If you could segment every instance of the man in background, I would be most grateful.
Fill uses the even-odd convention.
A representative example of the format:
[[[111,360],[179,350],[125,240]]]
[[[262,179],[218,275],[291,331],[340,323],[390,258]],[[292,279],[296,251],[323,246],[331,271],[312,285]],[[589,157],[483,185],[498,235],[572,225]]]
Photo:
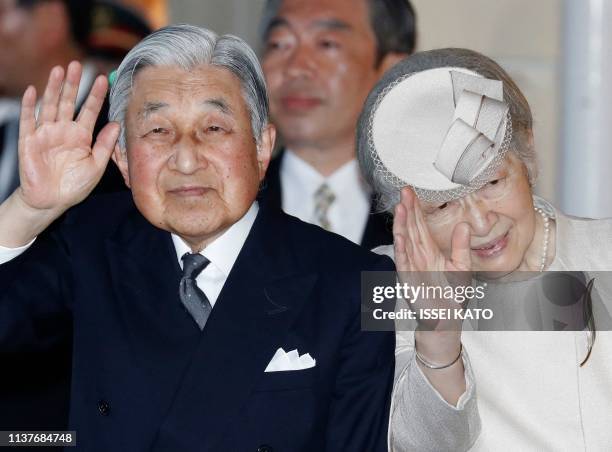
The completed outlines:
[[[90,16],[91,1],[77,1],[0,0],[0,77],[0,95],[3,100],[3,104],[8,106],[0,127],[0,200],[4,200],[18,185],[17,162],[17,151],[19,104],[10,101],[21,96],[30,83],[40,90],[44,89],[49,72],[54,65],[66,65],[73,60],[82,60],[84,56],[84,45],[87,38],[88,21],[83,19]]]
[[[361,177],[355,155],[355,128],[365,98],[380,76],[398,61],[413,52],[415,44],[415,14],[408,0],[267,0],[260,25],[264,45],[262,62],[270,94],[271,115],[285,146],[271,163],[261,201],[280,205],[284,211],[305,221],[317,224],[369,249],[379,245],[392,243],[391,221],[385,214],[375,214],[371,191]]]
[[[71,60],[85,61],[80,89],[76,104],[78,111],[96,76],[116,66],[130,49],[151,31],[146,22],[134,11],[108,0],[0,0],[0,101],[0,201],[4,200],[19,184],[17,169],[17,152],[19,103],[15,100],[21,97],[28,85],[34,85],[39,92],[43,92],[51,68],[57,65],[66,67]],[[114,191],[125,189],[122,179],[116,168],[109,168],[97,191]],[[95,135],[106,122],[106,112],[104,108],[94,132]]]

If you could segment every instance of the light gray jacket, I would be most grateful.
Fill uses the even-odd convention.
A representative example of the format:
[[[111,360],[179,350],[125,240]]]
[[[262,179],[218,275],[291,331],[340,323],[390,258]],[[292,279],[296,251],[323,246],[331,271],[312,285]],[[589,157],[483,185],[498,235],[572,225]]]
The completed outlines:
[[[412,331],[401,331],[396,334],[396,370],[389,429],[389,449],[393,451],[534,450],[606,450],[612,443],[612,392],[609,388],[612,380],[612,332],[598,332],[589,362],[583,367],[578,367],[587,351],[587,332],[481,332],[465,331],[462,337],[465,353],[464,360],[467,389],[455,407],[448,404],[429,383],[415,362]],[[558,212],[544,200],[535,198],[536,205],[545,209],[556,221],[556,254],[550,270],[566,270],[593,271],[612,270],[612,220],[593,220],[570,217]],[[612,287],[597,287],[606,303],[612,300]],[[393,246],[376,248],[375,252],[393,257]],[[612,306],[608,305],[608,312],[612,312]]]

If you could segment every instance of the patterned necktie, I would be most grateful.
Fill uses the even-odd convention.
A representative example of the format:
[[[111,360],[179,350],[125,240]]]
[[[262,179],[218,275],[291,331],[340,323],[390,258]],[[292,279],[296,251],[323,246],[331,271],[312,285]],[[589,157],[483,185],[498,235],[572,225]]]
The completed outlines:
[[[182,256],[183,266],[183,276],[180,282],[179,291],[180,299],[187,310],[190,313],[202,331],[210,314],[212,307],[209,300],[196,283],[196,278],[210,262],[207,258],[200,254],[187,253]]]
[[[328,216],[328,211],[335,198],[335,196],[327,184],[323,183],[317,190],[314,195],[315,203],[315,209],[314,213],[317,224],[327,230],[331,230],[331,225]]]

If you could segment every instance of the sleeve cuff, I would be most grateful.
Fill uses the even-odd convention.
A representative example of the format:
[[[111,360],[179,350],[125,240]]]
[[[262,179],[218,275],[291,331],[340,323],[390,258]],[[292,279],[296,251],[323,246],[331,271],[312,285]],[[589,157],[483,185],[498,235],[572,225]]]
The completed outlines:
[[[477,391],[469,359],[465,351],[462,357],[465,369],[466,389],[459,399],[456,406],[449,404],[434,388],[418,366],[413,350],[406,350],[402,355],[404,365],[394,387],[391,405],[388,438],[389,451],[417,450],[422,451],[465,451],[470,449],[480,434],[481,426],[477,403]],[[444,428],[440,429],[441,424]]]
[[[420,379],[422,379],[440,401],[449,408],[453,410],[460,411],[464,409],[468,401],[472,399],[474,392],[474,378],[473,373],[467,352],[464,347],[462,355],[462,359],[464,366],[464,375],[466,382],[466,390],[459,398],[456,406],[448,403],[431,384],[420,368],[415,362],[413,366]],[[416,356],[414,358],[416,362]]]
[[[34,242],[36,239],[35,237],[32,241],[25,245],[17,248],[9,248],[0,246],[0,264],[6,263],[14,259],[25,252]]]

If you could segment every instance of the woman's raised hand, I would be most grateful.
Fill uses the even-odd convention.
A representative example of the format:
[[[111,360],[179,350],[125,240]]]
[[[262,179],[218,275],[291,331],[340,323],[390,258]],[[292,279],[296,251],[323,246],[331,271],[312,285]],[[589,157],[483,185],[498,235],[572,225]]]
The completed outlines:
[[[462,223],[455,225],[452,237],[450,257],[444,255],[431,235],[416,195],[410,187],[404,187],[401,192],[400,204],[396,205],[393,228],[395,261],[399,282],[417,287],[423,284],[427,287],[439,287],[443,290],[450,286],[462,285],[466,286],[471,284],[471,258],[469,225]],[[460,331],[462,322],[452,321],[424,320],[419,313],[421,309],[448,310],[454,311],[463,309],[462,303],[441,299],[421,299],[410,300],[410,307],[417,312],[420,326],[426,329],[439,331],[443,330]]]
[[[431,235],[416,195],[410,187],[404,187],[401,191],[400,202],[395,209],[393,228],[395,260],[397,270],[418,272],[433,271],[443,272],[454,271],[471,271],[470,232],[467,223],[460,223],[455,226],[452,236],[451,251],[450,257],[445,257]]]
[[[25,91],[22,101],[19,140],[19,160],[20,186],[16,193],[27,206],[34,209],[54,212],[54,216],[58,216],[70,207],[82,201],[94,188],[102,176],[119,135],[119,126],[116,122],[107,124],[97,137],[96,143],[92,146],[92,136],[95,124],[106,94],[108,84],[104,76],[100,76],[96,79],[84,104],[76,120],[74,118],[76,99],[83,67],[77,62],[71,62],[64,75],[64,71],[60,66],[52,69],[41,103],[37,121],[35,114],[37,96],[35,88],[31,86]]]
[[[400,202],[396,207],[393,227],[395,260],[400,282],[418,286],[423,283],[427,286],[444,287],[449,286],[449,278],[453,286],[459,284],[466,285],[471,284],[470,226],[462,222],[454,226],[451,242],[451,252],[449,258],[443,254],[430,233],[418,200],[412,188],[406,187],[402,189]],[[416,312],[419,325],[414,334],[418,365],[429,381],[444,399],[454,406],[466,389],[463,362],[461,358],[461,320],[446,317],[446,320],[425,318],[419,311],[423,309],[446,310],[457,312],[463,310],[463,304],[449,299],[420,299],[409,301],[412,309]],[[429,366],[423,365],[422,359],[427,360]],[[433,365],[438,368],[427,367]]]

